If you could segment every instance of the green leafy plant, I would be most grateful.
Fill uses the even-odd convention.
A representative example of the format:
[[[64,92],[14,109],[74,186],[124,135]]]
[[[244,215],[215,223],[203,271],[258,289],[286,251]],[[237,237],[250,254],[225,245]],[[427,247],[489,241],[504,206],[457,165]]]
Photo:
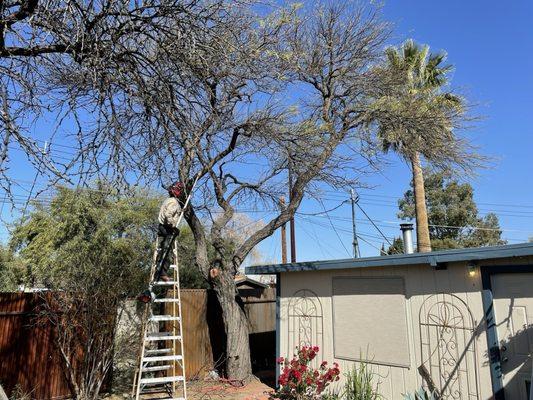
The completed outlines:
[[[341,400],[342,398],[341,394],[338,392],[333,390],[326,393],[322,394],[322,400]]]
[[[376,400],[381,399],[381,395],[378,392],[379,382],[374,383],[375,374],[369,367],[367,362],[362,361],[355,365],[346,375],[346,381],[344,385],[344,390],[342,398],[348,400]]]
[[[408,393],[403,395],[403,399],[406,400],[439,400],[439,398],[436,393],[427,392],[425,389],[421,388],[416,391],[416,392],[412,393]]]

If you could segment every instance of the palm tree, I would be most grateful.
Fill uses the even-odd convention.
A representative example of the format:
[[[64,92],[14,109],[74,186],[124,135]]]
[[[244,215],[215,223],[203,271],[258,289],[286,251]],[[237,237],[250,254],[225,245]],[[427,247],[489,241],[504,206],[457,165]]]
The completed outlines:
[[[424,181],[421,160],[422,155],[427,162],[438,167],[448,168],[451,164],[457,164],[467,169],[470,163],[467,154],[462,151],[465,142],[454,135],[454,129],[464,117],[464,101],[454,94],[444,90],[448,80],[448,74],[452,69],[452,65],[444,65],[446,53],[431,54],[427,45],[420,46],[412,40],[408,40],[399,48],[391,47],[385,50],[385,63],[378,68],[387,77],[389,86],[375,98],[370,108],[368,126],[376,127],[378,140],[384,152],[393,151],[399,154],[411,165],[416,212],[416,230],[419,253],[431,251],[428,221],[425,198]]]

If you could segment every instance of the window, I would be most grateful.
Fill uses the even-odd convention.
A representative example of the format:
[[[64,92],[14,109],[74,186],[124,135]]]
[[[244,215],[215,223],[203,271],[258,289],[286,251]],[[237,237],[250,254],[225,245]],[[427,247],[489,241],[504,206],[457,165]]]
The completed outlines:
[[[409,367],[409,352],[404,281],[399,277],[377,277],[373,278],[353,277],[333,277],[333,316],[334,350],[335,358],[350,360],[359,360],[363,359],[374,363]]]

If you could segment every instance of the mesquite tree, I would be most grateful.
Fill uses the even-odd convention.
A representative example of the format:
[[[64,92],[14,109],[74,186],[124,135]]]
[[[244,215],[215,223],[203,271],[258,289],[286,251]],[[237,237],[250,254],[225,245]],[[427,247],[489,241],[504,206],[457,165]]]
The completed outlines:
[[[14,17],[3,16],[4,26],[14,20],[27,26],[18,40],[34,39],[18,51],[4,46],[0,55],[17,64],[18,75],[6,77],[19,86],[4,87],[20,97],[4,97],[4,144],[14,137],[22,143],[34,143],[20,133],[23,126],[15,108],[23,115],[34,115],[45,107],[56,114],[66,127],[75,128],[76,157],[67,163],[53,163],[53,154],[32,153],[50,174],[79,183],[104,175],[120,184],[153,184],[181,180],[193,197],[184,215],[196,243],[195,264],[215,291],[221,306],[227,337],[227,373],[230,378],[246,379],[251,373],[247,318],[236,300],[235,275],[252,250],[294,215],[305,195],[319,195],[321,187],[351,185],[375,163],[376,143],[364,127],[370,101],[386,91],[387,80],[381,77],[382,70],[371,68],[380,56],[388,31],[375,9],[346,4],[310,5],[311,9],[293,7],[266,14],[264,8],[235,2],[192,1],[142,2],[84,1],[13,2]],[[226,234],[238,212],[251,206],[279,210],[255,229],[251,229],[239,243],[228,245]],[[290,202],[281,209],[277,200],[287,192],[287,168],[291,168]],[[208,255],[208,242],[214,246],[214,256]],[[33,90],[32,103],[22,101]]]

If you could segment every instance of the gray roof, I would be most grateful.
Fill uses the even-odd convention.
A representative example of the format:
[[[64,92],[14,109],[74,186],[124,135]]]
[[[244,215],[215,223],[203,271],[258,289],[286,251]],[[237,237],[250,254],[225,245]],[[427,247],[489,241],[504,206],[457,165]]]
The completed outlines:
[[[533,256],[533,243],[523,243],[523,244],[448,250],[425,253],[402,254],[374,257],[316,261],[282,264],[276,264],[252,266],[246,268],[246,274],[271,274],[281,272],[294,272],[316,270],[347,269],[373,267],[382,267],[412,265],[429,265],[436,266],[444,263],[466,261],[480,261],[492,259]]]
[[[250,284],[251,285],[266,288],[268,287],[268,285],[248,277],[249,276],[243,275],[237,275],[234,280],[236,285],[240,285],[246,283]]]

